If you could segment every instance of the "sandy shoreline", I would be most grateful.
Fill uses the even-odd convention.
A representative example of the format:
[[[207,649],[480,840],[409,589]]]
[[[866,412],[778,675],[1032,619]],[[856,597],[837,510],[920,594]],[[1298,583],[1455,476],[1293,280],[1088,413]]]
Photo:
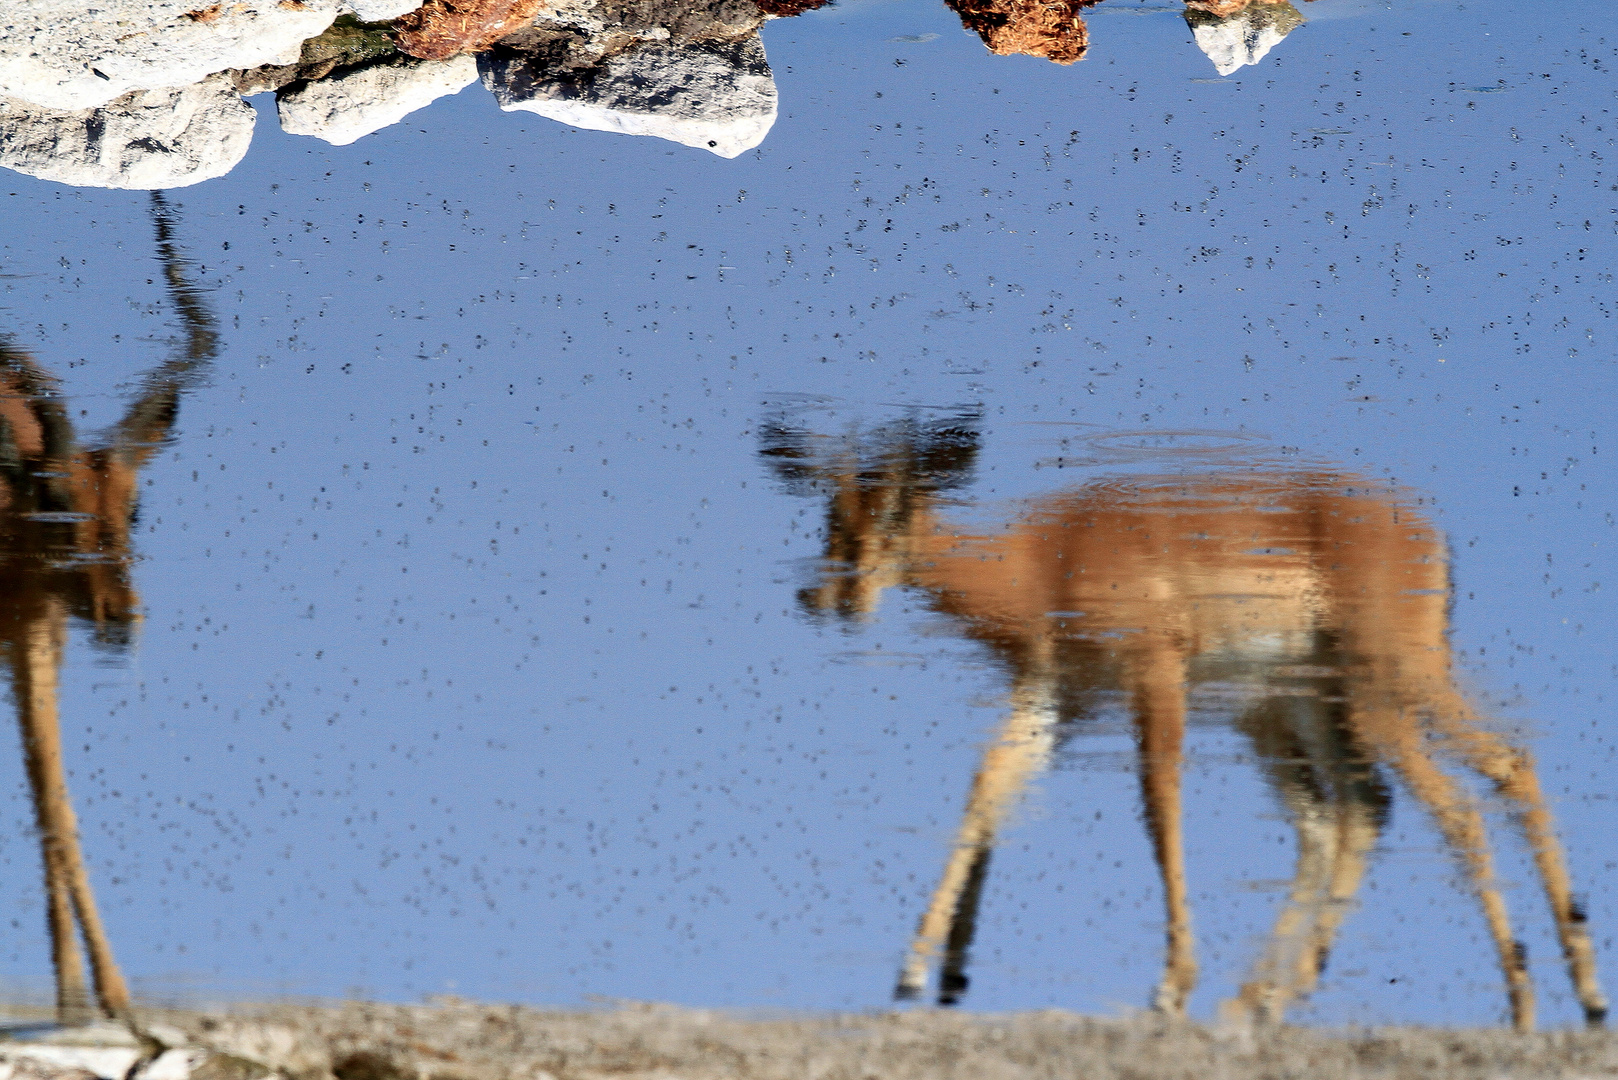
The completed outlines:
[[[928,1011],[765,1018],[656,1005],[637,1005],[596,1012],[569,1012],[449,1001],[417,1006],[362,1004],[279,1004],[190,1011],[143,1011],[140,1019],[173,1047],[156,1071],[197,1080],[249,1080],[272,1075],[298,1080],[851,1080],[1083,1078],[1087,1080],[1222,1080],[1226,1078],[1364,1078],[1576,1078],[1618,1075],[1618,1036],[1606,1031],[1559,1031],[1520,1035],[1499,1029],[1392,1029],[1333,1031],[1285,1027],[1244,1031],[1168,1021],[1152,1015],[1108,1020],[1055,1011],[996,1015]],[[109,1070],[69,1065],[59,1049],[40,1058],[41,1039],[24,1036],[0,1044],[0,1072],[6,1080],[83,1080]],[[116,1043],[116,1029],[99,1029]]]

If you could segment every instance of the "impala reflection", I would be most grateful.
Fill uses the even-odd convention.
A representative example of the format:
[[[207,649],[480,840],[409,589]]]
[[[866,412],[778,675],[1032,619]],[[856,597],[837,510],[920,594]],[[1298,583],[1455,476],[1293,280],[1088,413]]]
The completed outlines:
[[[952,491],[967,484],[980,439],[975,416],[962,415],[827,435],[780,415],[764,428],[762,455],[793,492],[825,502],[825,549],[818,578],[799,595],[805,611],[852,622],[867,618],[887,588],[909,589],[998,656],[1008,679],[1006,715],[983,752],[956,836],[897,981],[898,998],[921,996],[938,964],[937,1001],[953,1005],[963,993],[975,921],[994,846],[1009,814],[1062,740],[1082,736],[1101,710],[1122,704],[1133,721],[1144,815],[1166,903],[1166,965],[1152,1000],[1163,1013],[1182,1014],[1198,973],[1184,865],[1181,776],[1189,702],[1213,710],[1248,739],[1297,835],[1296,873],[1265,949],[1225,1013],[1273,1021],[1314,989],[1381,835],[1397,789],[1429,813],[1483,909],[1516,1028],[1534,1025],[1534,991],[1492,863],[1484,816],[1456,770],[1470,770],[1490,783],[1521,825],[1536,862],[1576,993],[1591,1025],[1606,1015],[1590,938],[1529,752],[1500,735],[1456,682],[1449,639],[1450,566],[1444,535],[1415,509],[1407,492],[1333,468],[1200,470],[1093,482],[1035,498],[1002,521],[969,526],[951,518]],[[1193,696],[1212,685],[1235,694],[1238,705],[1209,706]]]
[[[128,987],[118,965],[95,900],[64,769],[58,701],[59,671],[72,624],[86,626],[100,645],[118,652],[128,647],[140,618],[138,597],[131,579],[132,539],[140,471],[171,436],[183,392],[201,378],[218,348],[216,326],[173,241],[174,215],[160,194],[152,194],[157,259],[181,330],[170,357],[146,373],[120,421],[98,439],[81,441],[53,376],[28,352],[0,335],[0,648],[10,679],[41,851],[58,1018],[64,1025],[86,1022],[95,1010],[133,1026]]]

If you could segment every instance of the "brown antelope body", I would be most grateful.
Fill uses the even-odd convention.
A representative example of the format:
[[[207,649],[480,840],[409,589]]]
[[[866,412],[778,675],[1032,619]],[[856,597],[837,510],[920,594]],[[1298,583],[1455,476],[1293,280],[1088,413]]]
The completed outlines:
[[[81,446],[52,377],[25,353],[0,337],[0,652],[9,671],[41,847],[59,1020],[82,1023],[91,1012],[75,921],[82,932],[96,1002],[107,1016],[129,1022],[129,994],[101,921],[81,851],[78,828],[64,772],[57,699],[58,673],[71,619],[91,625],[100,641],[115,648],[126,644],[138,619],[138,600],[130,579],[130,538],[140,469],[169,435],[182,391],[199,377],[218,346],[213,321],[183,274],[183,265],[172,244],[170,216],[160,196],[153,194],[158,246],[170,296],[186,332],[180,354],[149,373],[123,419],[100,445]]]
[[[782,424],[766,430],[766,454],[790,483],[828,498],[825,571],[800,597],[807,609],[856,619],[873,611],[884,588],[900,585],[919,592],[1002,659],[1010,681],[1008,714],[982,755],[956,840],[899,978],[898,997],[922,994],[932,962],[942,954],[939,1001],[953,1004],[964,987],[967,950],[995,836],[1061,734],[1108,702],[1123,702],[1134,719],[1144,810],[1167,906],[1167,963],[1153,1003],[1164,1012],[1182,1014],[1197,973],[1183,862],[1180,775],[1186,720],[1200,686],[1241,687],[1232,722],[1252,739],[1299,837],[1296,875],[1265,954],[1227,1011],[1272,1020],[1314,987],[1385,820],[1390,775],[1425,807],[1466,871],[1498,953],[1514,1025],[1533,1025],[1533,989],[1493,871],[1483,815],[1444,758],[1485,776],[1520,818],[1545,888],[1577,995],[1591,1024],[1606,1013],[1589,937],[1530,757],[1489,728],[1455,681],[1448,637],[1449,569],[1444,537],[1389,486],[1332,470],[1206,472],[1094,483],[1042,497],[990,530],[951,524],[942,492],[962,481],[977,444],[970,418],[930,425],[904,423],[867,435],[827,439]]]

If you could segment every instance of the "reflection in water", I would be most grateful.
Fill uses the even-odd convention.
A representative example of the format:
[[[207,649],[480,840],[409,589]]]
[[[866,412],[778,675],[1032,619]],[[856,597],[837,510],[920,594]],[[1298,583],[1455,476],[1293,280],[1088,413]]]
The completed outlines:
[[[1533,987],[1492,868],[1484,820],[1477,801],[1442,762],[1451,760],[1485,777],[1520,820],[1539,870],[1579,1000],[1593,1025],[1606,1014],[1590,939],[1530,756],[1495,732],[1455,683],[1448,637],[1449,564],[1444,536],[1385,485],[1334,470],[1200,472],[1095,482],[1042,497],[1010,520],[977,530],[950,523],[942,493],[966,481],[978,445],[973,416],[934,422],[906,421],[861,434],[823,438],[783,418],[765,429],[763,454],[791,489],[827,500],[825,561],[818,581],[799,594],[806,610],[856,621],[872,613],[888,586],[913,589],[999,657],[1009,675],[1009,711],[978,767],[957,838],[899,978],[898,997],[921,995],[933,960],[943,954],[938,1001],[954,1004],[965,990],[968,952],[992,850],[1009,813],[1061,740],[1074,737],[1106,710],[1123,708],[1133,719],[1145,819],[1161,875],[1167,910],[1167,964],[1153,1001],[1163,1011],[1180,1015],[1198,974],[1183,865],[1180,778],[1187,716],[1196,709],[1223,716],[1250,739],[1298,836],[1293,885],[1261,958],[1226,1009],[1236,1015],[1274,1021],[1315,987],[1386,819],[1394,780],[1427,809],[1481,902],[1519,1029],[1533,1025]]]
[[[139,471],[169,437],[183,391],[202,377],[217,348],[215,325],[196,288],[188,282],[172,237],[173,217],[160,194],[152,194],[158,253],[170,297],[186,332],[173,357],[147,374],[122,419],[94,446],[80,444],[52,376],[23,351],[0,337],[0,562],[0,643],[10,675],[40,840],[59,1017],[65,1024],[84,1021],[92,1011],[75,921],[87,952],[95,1002],[107,1016],[129,1021],[129,994],[101,922],[81,850],[76,819],[65,780],[57,701],[58,674],[71,618],[89,624],[99,645],[114,649],[126,647],[139,618],[138,599],[130,578],[130,534],[136,512]]]
[[[991,52],[1002,55],[1021,54],[1045,58],[1057,63],[1069,64],[1082,60],[1088,48],[1088,30],[1079,12],[1085,7],[1092,6],[1100,0],[945,0],[959,16],[965,28],[977,33]]]
[[[1229,75],[1243,66],[1255,65],[1277,44],[1306,20],[1288,0],[1188,0],[1185,18],[1192,31],[1198,47],[1208,56],[1221,76]]]
[[[481,79],[503,109],[531,111],[578,127],[660,137],[731,158],[762,143],[777,116],[776,88],[758,32],[765,21],[813,10],[827,0],[430,0],[418,8],[409,0],[261,0],[208,4],[200,0],[109,0],[79,9],[72,0],[13,0],[0,31],[0,166],[70,185],[115,188],[171,188],[228,174],[248,152],[256,114],[242,97],[274,91],[282,129],[345,146]],[[965,26],[997,54],[1026,54],[1069,65],[1083,58],[1089,46],[1082,10],[1102,0],[945,0]],[[1304,19],[1288,0],[1186,0],[1185,16],[1196,42],[1223,76],[1259,60]]]
[[[1082,12],[1103,0],[945,0],[949,7],[959,15],[965,28],[978,34],[990,52],[1002,55],[1030,55],[1069,65],[1085,58],[1090,42]],[[1306,20],[1288,0],[1186,0],[1184,16],[1198,47],[1212,60],[1220,76],[1229,75],[1243,66],[1257,64],[1281,39]]]

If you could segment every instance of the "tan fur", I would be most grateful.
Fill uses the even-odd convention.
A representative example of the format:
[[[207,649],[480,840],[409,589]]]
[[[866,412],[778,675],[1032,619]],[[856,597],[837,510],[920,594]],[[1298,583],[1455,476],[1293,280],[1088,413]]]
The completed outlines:
[[[139,619],[138,599],[130,579],[130,538],[140,469],[169,434],[180,392],[198,377],[217,347],[213,324],[172,245],[170,215],[160,196],[153,193],[159,250],[171,296],[187,332],[181,353],[152,372],[105,446],[80,446],[50,375],[25,353],[0,338],[0,597],[0,652],[9,670],[40,839],[60,1020],[70,1023],[87,1019],[90,1004],[74,922],[84,938],[96,1002],[107,1016],[130,1021],[130,997],[101,921],[80,846],[78,829],[63,765],[57,693],[61,658],[71,618],[78,617],[114,645],[125,641]]]
[[[1179,775],[1188,703],[1202,683],[1245,686],[1234,721],[1270,752],[1271,780],[1300,833],[1298,875],[1267,951],[1227,1012],[1272,1020],[1313,987],[1381,829],[1380,769],[1396,777],[1425,806],[1469,877],[1496,947],[1515,1027],[1533,1026],[1533,990],[1494,875],[1482,813],[1439,757],[1455,759],[1491,780],[1522,821],[1537,861],[1576,991],[1592,1024],[1606,1013],[1589,938],[1531,759],[1490,728],[1456,683],[1448,637],[1449,565],[1444,538],[1399,492],[1354,474],[1320,471],[1203,474],[1103,482],[1046,496],[992,527],[962,528],[947,517],[937,478],[896,467],[923,456],[901,445],[915,430],[884,445],[768,450],[777,457],[820,459],[780,468],[799,482],[810,475],[828,496],[827,573],[803,595],[810,608],[857,619],[874,611],[883,589],[898,585],[916,591],[1004,660],[1011,686],[1009,719],[985,751],[945,873],[924,915],[899,984],[900,997],[921,993],[933,958],[946,951],[943,1000],[953,1001],[960,987],[981,869],[1010,809],[1045,762],[1060,727],[1080,724],[1095,699],[1122,700],[1135,719],[1145,817],[1165,886],[1167,964],[1154,1001],[1164,1012],[1180,1013],[1197,976],[1182,855]]]

